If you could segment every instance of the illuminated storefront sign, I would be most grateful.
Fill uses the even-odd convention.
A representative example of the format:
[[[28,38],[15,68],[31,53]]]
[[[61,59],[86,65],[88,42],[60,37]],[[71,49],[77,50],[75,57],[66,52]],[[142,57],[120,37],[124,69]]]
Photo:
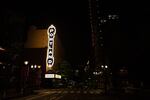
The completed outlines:
[[[48,28],[47,32],[48,36],[48,45],[47,52],[46,63],[47,67],[51,67],[50,68],[53,66],[54,62],[54,40],[56,32],[56,28],[52,25]]]
[[[61,79],[61,75],[56,74],[55,77],[56,78]]]
[[[55,79],[53,78],[57,79],[61,79],[61,75],[55,74],[45,74],[45,78],[52,78]]]
[[[55,74],[45,74],[45,78],[55,78]]]

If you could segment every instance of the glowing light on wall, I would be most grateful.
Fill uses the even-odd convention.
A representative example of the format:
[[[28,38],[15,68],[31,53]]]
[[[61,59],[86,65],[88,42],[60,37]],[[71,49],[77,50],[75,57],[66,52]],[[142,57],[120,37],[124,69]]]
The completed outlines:
[[[39,66],[38,64],[38,68],[41,68],[40,64]]]
[[[56,74],[55,77],[56,78],[61,79],[61,75]]]
[[[54,40],[56,32],[56,28],[52,25],[48,28],[47,32],[48,36],[48,45],[47,52],[46,63],[47,67],[51,68],[53,66],[54,62]]]

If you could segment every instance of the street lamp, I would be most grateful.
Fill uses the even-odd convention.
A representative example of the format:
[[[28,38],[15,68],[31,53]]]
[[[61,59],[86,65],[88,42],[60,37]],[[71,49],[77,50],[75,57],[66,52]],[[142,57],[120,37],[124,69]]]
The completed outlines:
[[[104,65],[101,65],[101,68],[104,68]]]
[[[27,88],[26,89],[27,85],[28,84],[26,84],[28,80],[29,74],[28,62],[29,63],[28,61],[24,61],[24,65],[26,66],[22,67],[21,72],[22,76],[21,74],[21,80],[22,78],[21,83],[21,94],[23,95],[25,91]]]
[[[108,68],[107,64],[106,66],[105,64],[105,68]]]
[[[37,65],[34,65],[34,68],[37,68]]]
[[[32,66],[31,64],[31,68],[34,68],[33,64]]]
[[[28,61],[24,61],[24,64],[27,65],[28,65],[29,62]]]

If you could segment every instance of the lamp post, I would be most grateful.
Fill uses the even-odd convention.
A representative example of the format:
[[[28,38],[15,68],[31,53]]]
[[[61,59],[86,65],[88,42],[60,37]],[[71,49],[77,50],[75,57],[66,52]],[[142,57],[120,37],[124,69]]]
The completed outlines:
[[[23,95],[25,91],[26,88],[29,75],[29,66],[28,68],[29,61],[24,61],[24,64],[22,68],[21,69],[21,94]]]
[[[104,92],[106,95],[108,91],[108,87],[109,81],[108,83],[109,79],[109,70],[107,65],[102,65],[101,68],[103,69],[103,73],[104,83]]]
[[[29,65],[29,61],[24,61],[25,67],[26,67],[25,70],[26,68],[26,72],[27,78],[26,76],[27,80],[29,76],[29,70],[30,72],[29,68],[28,63]]]

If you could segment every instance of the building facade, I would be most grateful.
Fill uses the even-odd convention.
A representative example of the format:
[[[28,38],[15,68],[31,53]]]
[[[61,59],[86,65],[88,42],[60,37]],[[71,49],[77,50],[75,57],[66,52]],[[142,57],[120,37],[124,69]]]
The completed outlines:
[[[111,51],[112,47],[112,43],[114,38],[113,35],[115,36],[116,33],[118,33],[117,31],[119,27],[118,28],[119,22],[119,20],[118,11],[108,6],[108,4],[104,4],[106,3],[100,0],[89,0],[89,13],[91,28],[92,46],[91,60],[90,64],[91,63],[92,74],[94,74],[94,77],[97,82],[96,83],[97,86],[100,87],[105,87],[106,82],[109,83],[110,79],[110,72],[111,74],[110,68],[111,62],[110,64],[110,59],[109,59],[111,55],[109,55]],[[103,69],[107,69],[107,71],[105,70]],[[106,74],[107,72],[107,76]]]
[[[28,66],[30,69],[30,71],[32,75],[32,77],[37,77],[33,79],[35,79],[39,80],[39,77],[41,77],[41,79],[45,80],[46,76],[44,75],[49,74],[52,72],[53,74],[58,72],[57,71],[57,70],[60,65],[63,61],[64,60],[63,58],[64,54],[62,53],[64,53],[63,48],[61,44],[61,40],[60,42],[59,37],[57,33],[56,33],[55,37],[55,41],[53,42],[54,44],[54,64],[51,69],[48,69],[46,65],[47,52],[48,44],[49,46],[48,42],[48,38],[47,29],[39,29],[35,27],[37,26],[31,26],[31,27],[28,32],[27,39],[27,41],[25,43],[24,48],[25,46],[24,53],[24,60],[29,62]],[[42,71],[37,71],[40,69]],[[32,79],[34,78],[30,79],[33,81]],[[35,82],[38,83],[40,82]],[[39,75],[40,74],[42,75]]]

